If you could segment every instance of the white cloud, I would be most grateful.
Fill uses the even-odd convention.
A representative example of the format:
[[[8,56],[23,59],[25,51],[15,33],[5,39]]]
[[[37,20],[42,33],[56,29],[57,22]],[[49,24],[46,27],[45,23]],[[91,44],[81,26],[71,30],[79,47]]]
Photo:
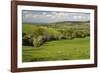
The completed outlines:
[[[54,13],[54,15],[58,13],[56,12],[52,12],[53,15]]]
[[[73,19],[77,19],[79,17],[77,16],[73,16]]]
[[[51,19],[55,19],[57,17],[55,16],[51,16]]]
[[[44,12],[41,14],[45,15],[48,13]]]
[[[61,12],[56,15],[62,16],[67,14],[63,12],[62,12]]]
[[[83,19],[85,17],[83,16],[78,16],[78,18]]]
[[[76,15],[78,16],[73,16],[73,19],[84,19],[85,17],[86,16]]]
[[[23,11],[24,14],[29,13],[29,11]]]
[[[39,16],[37,15],[32,15],[32,18],[37,18]]]
[[[53,15],[48,14],[45,16],[50,17]]]
[[[28,18],[32,16],[32,14],[26,14],[24,15],[26,19],[27,18]]]

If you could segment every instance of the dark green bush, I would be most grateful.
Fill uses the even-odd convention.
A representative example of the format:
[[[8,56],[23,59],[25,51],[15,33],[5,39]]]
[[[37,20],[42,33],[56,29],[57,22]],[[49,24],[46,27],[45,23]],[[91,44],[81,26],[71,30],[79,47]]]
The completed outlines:
[[[22,44],[27,46],[29,46],[27,45],[32,46],[32,39],[30,35],[29,34],[26,34],[22,35]]]
[[[64,39],[66,39],[66,36],[62,35],[60,35],[59,38],[59,40]]]

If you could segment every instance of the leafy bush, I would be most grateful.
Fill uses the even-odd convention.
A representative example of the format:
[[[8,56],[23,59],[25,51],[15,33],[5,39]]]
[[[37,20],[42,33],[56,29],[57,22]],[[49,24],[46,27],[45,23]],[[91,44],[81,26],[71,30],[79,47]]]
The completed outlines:
[[[34,47],[38,47],[38,42],[36,38],[33,38],[33,45]]]
[[[59,40],[64,39],[65,39],[67,38],[63,35],[60,35],[59,38]]]
[[[27,45],[32,46],[32,39],[30,34],[26,34],[22,35],[22,43],[23,45]]]
[[[33,31],[33,34],[36,39],[37,37],[44,34],[45,30],[46,29],[40,28],[38,27],[37,29]]]
[[[34,47],[38,47],[44,43],[45,41],[44,42],[44,37],[42,36],[38,36],[37,38],[33,38],[33,43]]]

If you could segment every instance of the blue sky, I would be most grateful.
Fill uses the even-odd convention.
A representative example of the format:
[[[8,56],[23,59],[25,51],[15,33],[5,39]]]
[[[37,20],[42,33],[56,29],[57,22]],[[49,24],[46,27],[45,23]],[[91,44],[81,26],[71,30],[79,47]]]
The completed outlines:
[[[22,22],[27,23],[52,23],[56,22],[69,21],[89,21],[90,19],[90,14],[88,13],[82,13],[76,12],[78,13],[74,12],[67,12],[53,11],[43,11],[29,10],[23,10],[22,13]]]

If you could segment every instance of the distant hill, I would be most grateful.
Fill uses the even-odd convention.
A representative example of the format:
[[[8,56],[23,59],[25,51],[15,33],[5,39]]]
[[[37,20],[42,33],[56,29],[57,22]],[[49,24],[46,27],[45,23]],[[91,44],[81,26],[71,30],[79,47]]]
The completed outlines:
[[[41,24],[46,25],[50,25],[57,24],[55,25],[59,24],[57,25],[62,24],[67,24],[65,25],[69,24],[68,25],[81,24],[86,23],[90,23],[90,21],[63,21],[61,22],[48,23],[22,23],[25,24],[30,24],[39,25],[43,25]]]
[[[58,23],[89,23],[91,21],[64,21],[62,22],[55,22]]]

